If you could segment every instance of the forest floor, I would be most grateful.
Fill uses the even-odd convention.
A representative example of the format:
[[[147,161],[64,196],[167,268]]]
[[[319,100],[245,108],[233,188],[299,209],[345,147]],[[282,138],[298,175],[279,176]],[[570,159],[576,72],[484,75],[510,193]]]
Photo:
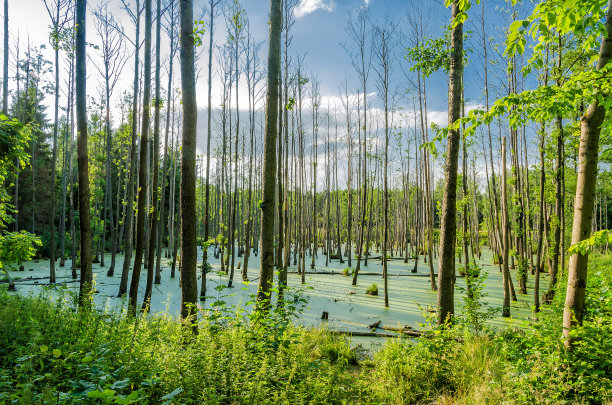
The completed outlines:
[[[384,298],[381,260],[369,260],[367,268],[362,264],[357,286],[351,286],[352,276],[345,276],[341,272],[348,267],[346,260],[342,265],[337,259],[325,266],[325,255],[319,254],[315,261],[315,269],[310,269],[310,256],[306,263],[306,283],[301,285],[301,277],[295,271],[295,266],[289,267],[288,286],[308,300],[297,322],[307,326],[320,326],[322,311],[329,312],[328,328],[332,330],[348,332],[367,332],[370,324],[380,320],[381,326],[402,328],[406,325],[417,330],[427,314],[433,312],[436,304],[436,293],[430,289],[429,266],[420,259],[416,273],[410,272],[414,267],[414,260],[393,259],[389,261],[389,308],[384,308]],[[229,308],[241,307],[249,311],[252,294],[256,293],[259,274],[259,257],[251,255],[248,271],[249,282],[242,282],[240,269],[235,269],[234,288],[222,288],[228,284],[229,276],[220,271],[221,267],[220,260],[213,257],[212,247],[208,258],[213,269],[207,275],[207,300],[199,304],[202,310],[212,309],[222,301]],[[16,279],[17,290],[21,295],[36,294],[42,291],[64,286],[70,290],[78,290],[78,280],[72,280],[70,259],[62,268],[57,267],[57,287],[48,287],[48,261],[39,260],[25,263],[23,272],[13,271],[10,275]],[[126,298],[117,298],[123,261],[123,255],[117,255],[114,277],[107,277],[106,272],[111,259],[107,253],[105,268],[93,263],[95,285],[98,292],[95,296],[96,307],[126,308]],[[171,314],[178,314],[180,307],[180,291],[178,265],[175,279],[170,277],[171,260],[162,258],[162,283],[154,286],[151,303],[151,313],[167,312]],[[478,263],[487,278],[484,282],[485,301],[491,308],[501,308],[503,298],[502,279],[498,266],[492,263],[491,252],[486,249]],[[489,321],[490,326],[499,329],[518,326],[530,316],[533,299],[533,276],[528,276],[528,295],[517,294],[518,301],[512,303],[511,318],[496,317]],[[461,313],[464,302],[465,278],[457,276],[455,301],[457,313]],[[139,290],[139,303],[143,299],[146,280],[146,270],[142,269]],[[542,294],[548,286],[548,275],[542,272],[540,288]],[[378,296],[366,295],[366,289],[373,284],[378,284]],[[376,340],[353,338],[373,345]],[[513,271],[513,281],[518,292],[517,276]],[[201,270],[198,270],[198,284],[201,284]],[[437,272],[438,262],[434,257],[434,268]],[[243,261],[244,257],[237,257],[236,264]]]

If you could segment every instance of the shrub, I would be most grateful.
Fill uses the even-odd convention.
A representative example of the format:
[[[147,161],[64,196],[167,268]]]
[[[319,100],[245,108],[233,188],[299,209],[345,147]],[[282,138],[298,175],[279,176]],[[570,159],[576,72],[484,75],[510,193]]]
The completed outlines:
[[[378,294],[378,289],[377,284],[372,284],[371,287],[370,285],[366,291],[367,296],[368,295],[377,296]]]
[[[0,292],[0,403],[56,403],[58,397],[60,403],[188,403],[320,403],[359,402],[359,393],[350,382],[353,377],[343,374],[346,364],[356,364],[356,356],[345,339],[320,330],[309,330],[290,324],[280,333],[263,323],[259,326],[239,316],[226,320],[222,327],[205,318],[200,322],[197,336],[193,336],[174,318],[166,314],[148,317],[130,318],[119,312],[105,312],[81,309],[75,313],[71,297],[66,293],[56,300],[45,296],[25,298]]]
[[[285,303],[277,310],[253,317],[219,303],[220,310],[201,314],[196,337],[169,314],[132,318],[117,310],[75,309],[76,294],[55,286],[55,299],[45,295],[24,297],[0,291],[0,403],[59,403],[66,404],[99,403],[213,404],[226,403],[290,404],[299,403],[377,403],[394,404],[421,403],[610,403],[612,399],[612,338],[612,256],[593,256],[590,260],[584,323],[573,330],[579,342],[571,352],[564,348],[560,321],[565,297],[561,289],[550,305],[544,306],[538,316],[519,329],[496,332],[485,329],[476,335],[473,320],[482,321],[483,306],[474,309],[474,319],[462,314],[456,323],[442,327],[422,325],[423,335],[420,339],[390,338],[370,360],[346,339],[323,329],[306,329],[290,322],[299,311],[301,298],[287,290]],[[471,300],[478,305],[486,273],[482,272],[481,277],[473,279]]]

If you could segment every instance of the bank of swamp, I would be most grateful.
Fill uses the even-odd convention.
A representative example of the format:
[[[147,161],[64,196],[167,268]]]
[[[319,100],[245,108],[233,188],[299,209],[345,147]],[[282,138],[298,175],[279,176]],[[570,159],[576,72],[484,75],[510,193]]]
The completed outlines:
[[[573,352],[564,350],[560,322],[564,292],[559,290],[554,301],[535,316],[519,306],[530,300],[520,296],[515,312],[527,314],[522,320],[517,319],[501,325],[496,318],[477,330],[459,308],[454,328],[441,329],[426,321],[428,300],[420,303],[423,311],[415,321],[409,318],[411,297],[400,301],[403,283],[422,283],[425,290],[425,277],[398,277],[390,311],[404,311],[400,323],[420,322],[424,335],[418,339],[403,337],[382,339],[375,350],[355,339],[330,333],[349,324],[314,321],[321,307],[315,307],[318,295],[326,306],[342,295],[351,282],[342,275],[309,275],[304,295],[294,287],[283,310],[255,318],[248,310],[248,290],[233,288],[234,297],[224,298],[228,289],[215,289],[214,277],[222,283],[224,277],[212,272],[210,288],[218,293],[216,311],[202,309],[196,337],[179,324],[170,299],[163,311],[153,310],[150,316],[126,317],[120,306],[110,303],[121,300],[104,296],[106,285],[99,271],[93,309],[77,309],[71,287],[44,288],[38,293],[25,293],[26,281],[17,283],[21,293],[7,293],[3,287],[0,302],[0,402],[25,404],[50,403],[182,403],[392,403],[610,403],[612,399],[612,338],[612,256],[592,255],[590,266],[588,312],[583,326],[574,332],[582,338]],[[355,289],[354,302],[339,305],[351,305],[364,324],[377,317],[391,325],[394,314],[386,315],[378,297],[365,296],[365,287],[370,281],[365,276]],[[492,307],[496,306],[495,286],[487,297],[481,299]],[[486,283],[496,283],[496,271],[490,271]],[[422,295],[434,300],[436,296],[424,290]],[[234,300],[242,301],[245,305],[233,305]]]

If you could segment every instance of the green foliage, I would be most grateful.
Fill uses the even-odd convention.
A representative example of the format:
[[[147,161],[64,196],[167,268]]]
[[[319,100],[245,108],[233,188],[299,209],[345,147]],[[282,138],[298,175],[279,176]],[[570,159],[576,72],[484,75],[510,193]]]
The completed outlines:
[[[585,255],[589,253],[596,247],[603,247],[608,244],[612,244],[612,231],[606,230],[603,230],[596,232],[589,238],[572,245],[568,248],[568,252],[570,255],[577,254]]]
[[[295,98],[291,97],[288,100],[287,105],[286,103],[285,108],[288,112],[289,111],[293,110],[296,102],[295,103]]]
[[[456,27],[458,24],[462,24],[469,18],[467,13],[471,7],[471,0],[444,0],[445,7],[449,7],[456,1],[458,8],[458,12],[455,18],[452,22],[452,27]],[[475,0],[475,4],[479,4],[480,0]]]
[[[37,236],[25,231],[16,232],[8,233],[4,235],[0,235],[0,268],[10,268],[11,265],[21,263],[30,260],[36,253],[36,246],[40,246],[43,244]]]
[[[426,78],[436,71],[441,70],[448,73],[450,66],[451,51],[450,50],[450,32],[446,26],[443,37],[437,38],[429,38],[425,37],[424,42],[421,42],[412,48],[407,48],[405,58],[411,63],[410,71],[421,71]]]
[[[378,294],[378,289],[377,284],[371,284],[366,291],[367,296],[368,295],[377,296]]]
[[[0,113],[0,184],[4,185],[13,181],[12,175],[18,168],[27,166],[29,162],[29,156],[26,150],[32,134],[30,125],[25,125],[15,119],[11,119]],[[12,222],[13,205],[10,202],[10,198],[6,187],[0,186],[0,233],[4,230],[7,223]]]
[[[135,319],[116,312],[75,311],[69,294],[55,299],[44,296],[25,298],[0,292],[0,403],[60,403],[64,404],[91,403],[179,403],[189,404],[210,403],[337,403],[344,401],[359,401],[358,389],[350,385],[351,376],[343,373],[345,364],[356,364],[356,356],[345,339],[332,336],[323,331],[309,331],[291,324],[279,332],[267,320],[281,315],[271,315],[252,322],[242,317],[234,317],[214,326],[208,317],[200,323],[198,336],[194,336],[168,314]]]
[[[194,20],[193,31],[194,42],[194,46],[197,47],[202,46],[203,44],[202,38],[205,33],[205,24],[204,20]]]
[[[511,56],[518,52],[522,54],[525,48],[526,35],[530,35],[536,43],[534,47],[534,54],[527,65],[533,64],[538,68],[543,65],[543,55],[546,45],[556,42],[558,35],[564,36],[570,34],[582,37],[581,46],[584,51],[589,52],[599,47],[599,38],[606,33],[604,22],[607,0],[591,0],[587,1],[577,0],[551,0],[537,3],[532,13],[527,19],[514,21],[510,26],[506,42],[505,54]]]
[[[312,331],[312,339],[307,344],[309,349],[315,358],[329,361],[334,364],[357,366],[359,364],[358,359],[358,351],[354,348],[352,348],[347,340],[338,338],[324,329]]]
[[[7,224],[13,221],[12,215],[14,208],[10,200],[6,187],[1,186],[0,191],[0,269],[7,271],[15,264],[30,260],[36,254],[36,246],[42,246],[40,238],[26,231],[8,233],[4,233]],[[29,157],[26,151],[32,133],[30,126],[23,124],[16,119],[12,119],[0,114],[0,184],[5,184],[12,180],[12,174],[19,167],[26,167],[29,162]]]
[[[444,395],[455,390],[455,383],[452,379],[456,371],[455,364],[458,351],[450,339],[449,332],[442,329],[437,329],[426,339],[419,340],[416,344],[409,339],[398,339],[388,342],[375,356],[374,361],[376,365],[373,375],[374,381],[380,381],[372,388],[377,398],[387,397],[388,403],[425,403],[427,399],[434,398]]]
[[[480,335],[466,334],[464,328],[470,324],[464,313],[453,328],[433,328],[415,344],[406,338],[389,341],[375,357],[372,378],[376,383],[371,385],[372,397],[385,403],[609,403],[612,399],[612,362],[608,359],[612,348],[610,337],[612,330],[612,256],[594,256],[590,269],[606,269],[589,278],[584,325],[573,331],[580,340],[576,350],[568,351],[563,346],[560,320],[563,311],[564,293],[557,294],[551,307],[546,307],[537,320],[527,323],[520,329]],[[478,295],[476,286],[472,291]]]
[[[344,339],[324,329],[303,329],[290,321],[301,312],[300,292],[287,293],[282,305],[268,315],[247,316],[233,308],[220,305],[218,311],[204,313],[195,336],[169,314],[131,319],[120,313],[87,309],[76,311],[72,293],[66,292],[54,298],[45,295],[25,297],[0,292],[0,403],[68,403],[148,403],[171,404],[266,403],[283,404],[306,403],[371,403],[376,404],[441,403],[609,403],[612,399],[612,363],[608,355],[612,350],[612,257],[593,254],[591,259],[587,298],[584,324],[573,331],[579,339],[574,351],[564,349],[560,319],[563,309],[563,291],[556,295],[553,303],[519,329],[496,332],[476,333],[487,307],[478,306],[483,296],[484,270],[471,283],[472,303],[468,302],[455,324],[442,327],[422,325],[423,337],[415,340],[403,337],[390,339],[371,357]]]
[[[53,49],[63,51],[68,54],[69,58],[74,58],[76,32],[76,28],[74,26],[68,27],[62,27],[52,26],[51,31],[49,35],[49,40]]]
[[[349,267],[345,268],[344,268],[342,272],[342,275],[347,276],[349,276],[353,274],[353,269]]]
[[[459,324],[465,325],[469,334],[473,333],[478,336],[481,332],[486,331],[488,321],[496,317],[500,308],[493,308],[484,300],[488,295],[484,289],[488,275],[486,272],[482,272],[481,268],[474,262],[467,265],[466,282],[466,290],[461,287],[457,289],[466,293],[463,297],[464,305],[461,316],[458,316]]]
[[[487,111],[476,109],[469,112],[467,117],[461,118],[447,128],[435,128],[437,133],[433,141],[438,142],[446,137],[449,130],[465,127],[464,136],[471,137],[479,126],[490,123],[495,119],[507,117],[512,128],[516,128],[529,122],[546,122],[558,116],[576,116],[576,105],[586,105],[597,101],[609,109],[612,104],[612,100],[608,95],[612,88],[612,68],[609,63],[599,70],[593,69],[598,57],[597,52],[601,38],[606,32],[604,23],[607,2],[603,0],[580,1],[576,0],[552,0],[538,3],[533,12],[527,19],[514,21],[510,26],[506,43],[505,55],[509,57],[524,52],[527,45],[527,35],[531,36],[534,43],[530,50],[531,55],[522,74],[528,74],[533,68],[543,69],[549,47],[554,47],[561,37],[572,37],[580,48],[581,69],[571,68],[568,76],[561,85],[548,85],[499,98]]]

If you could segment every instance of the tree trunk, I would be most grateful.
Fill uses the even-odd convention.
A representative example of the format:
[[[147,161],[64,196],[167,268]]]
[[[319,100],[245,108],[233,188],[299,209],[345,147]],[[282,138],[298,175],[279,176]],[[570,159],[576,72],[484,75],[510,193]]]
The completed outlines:
[[[139,67],[140,31],[140,0],[136,0],[136,18],[134,60],[134,73],[133,86],[131,136],[130,166],[128,178],[126,182],[127,191],[125,223],[124,260],[122,268],[122,275],[118,295],[120,298],[127,290],[127,286],[129,275],[130,264],[132,255],[133,238],[134,200],[134,183],[136,179],[136,166],[137,162],[136,147],[136,143],[138,130],[137,117],[139,86],[139,77],[138,73]]]
[[[260,276],[257,299],[257,308],[265,310],[269,309],[270,299],[269,290],[272,283],[274,264],[274,221],[276,166],[276,148],[278,105],[278,86],[280,78],[280,49],[282,20],[281,7],[281,0],[270,0],[270,21],[268,63],[266,105],[264,151],[263,188],[262,202],[260,206],[262,212],[261,219],[261,235]]]
[[[161,219],[168,215],[165,208],[166,200],[166,196],[165,185],[168,174],[168,143],[169,131],[171,124],[171,107],[172,103],[173,65],[175,53],[175,47],[174,42],[175,36],[174,32],[175,24],[175,3],[173,2],[169,11],[171,14],[169,18],[171,22],[169,35],[170,41],[170,51],[168,73],[167,100],[166,101],[166,115],[163,158],[162,179],[161,185],[160,224],[158,225],[157,240],[157,253],[154,284],[161,284],[161,258],[164,232],[164,228],[161,223]]]
[[[54,284],[56,282],[55,271],[55,217],[56,200],[55,196],[56,184],[57,148],[59,107],[59,48],[56,47],[54,52],[55,56],[55,73],[54,106],[54,118],[53,137],[52,158],[51,181],[51,201],[50,224],[50,237],[49,244],[50,256],[49,260],[50,270],[50,284]],[[60,8],[58,4],[57,11],[57,21],[59,17]]]
[[[581,131],[579,153],[579,161],[572,233],[572,246],[589,237],[591,228],[596,182],[600,133],[602,124],[606,114],[606,107],[596,99],[590,105],[581,119]],[[563,318],[563,332],[566,339],[565,346],[571,348],[576,339],[570,336],[573,327],[582,324],[587,278],[588,254],[583,255],[579,253],[570,256],[567,287]],[[602,40],[597,67],[599,71],[607,64],[612,54],[612,0],[608,0],[606,18],[607,35]]]
[[[550,276],[550,280],[548,290],[544,295],[542,301],[546,303],[550,303],[555,295],[559,266],[564,266],[564,260],[562,260],[562,223],[564,222],[563,213],[563,206],[564,202],[562,186],[564,174],[564,141],[563,120],[563,116],[556,116],[557,135],[556,140],[557,142],[555,176],[555,214],[557,221],[553,235],[553,240],[550,253],[552,266],[549,270]],[[561,40],[559,36],[558,62],[557,65],[558,76],[556,85],[560,86],[561,64],[562,53],[561,44]]]
[[[89,305],[92,286],[92,241],[90,221],[90,201],[87,132],[87,120],[86,79],[86,0],[77,0],[76,5],[77,22],[76,35],[76,50],[75,54],[76,62],[76,106],[78,141],[78,161],[79,183],[78,189],[79,201],[79,210],[81,265],[80,264],[81,273],[79,295],[79,306],[85,306]]]
[[[181,263],[181,318],[194,325],[197,314],[194,306],[198,298],[196,269],[197,263],[196,217],[196,197],[195,193],[196,177],[196,145],[197,111],[194,60],[193,5],[192,0],[180,0],[180,44],[181,78],[183,102],[183,129],[181,172]]]
[[[69,160],[71,160],[70,149],[72,146],[72,138],[68,143],[69,135],[69,131],[68,126],[73,114],[72,108],[73,100],[73,93],[72,89],[74,70],[74,64],[73,59],[70,62],[69,77],[68,84],[69,92],[66,109],[66,121],[67,127],[64,132],[63,153],[62,178],[62,205],[60,219],[60,233],[61,237],[60,242],[60,267],[63,267],[65,262],[65,235],[66,215],[67,183],[67,165],[69,165]],[[16,173],[15,194],[17,198],[18,188],[17,175]]]
[[[157,240],[158,224],[160,208],[159,201],[159,168],[159,142],[160,120],[160,53],[161,31],[161,0],[157,0],[156,11],[156,50],[155,73],[155,95],[154,132],[152,188],[152,195],[150,215],[149,236],[148,267],[145,294],[142,309],[146,312],[150,305],[154,275],[154,269]]]
[[[509,229],[508,209],[507,186],[506,153],[506,139],[504,135],[502,138],[502,165],[501,169],[502,197],[502,228],[503,250],[502,258],[503,262],[503,269],[502,273],[503,285],[503,296],[502,317],[510,317],[510,278],[508,258],[509,258]]]
[[[440,249],[437,299],[439,308],[438,324],[442,324],[450,320],[454,313],[454,299],[455,265],[454,261],[456,226],[456,199],[458,158],[460,135],[458,129],[451,129],[448,134],[447,152],[445,166],[445,178],[440,235]],[[460,118],[461,98],[461,82],[463,67],[463,24],[458,24],[451,30],[451,56],[449,90],[448,123],[451,125]],[[455,0],[452,6],[452,19],[454,20],[459,12],[459,2]]]
[[[145,239],[145,233],[147,186],[148,138],[150,114],[151,50],[151,44],[152,0],[145,0],[145,38],[144,61],[144,69],[143,108],[141,130],[138,182],[137,213],[136,226],[136,244],[133,271],[130,286],[129,294],[128,313],[135,315],[138,296],[138,290],[142,263],[143,259]]]
[[[9,15],[8,0],[4,0],[4,56],[3,61],[2,102],[2,113],[7,116],[8,110],[8,84],[9,56],[10,52],[9,47]]]
[[[212,62],[213,44],[214,22],[214,9],[218,1],[210,0],[209,40],[208,65],[208,93],[207,98],[208,102],[207,109],[207,147],[206,170],[205,200],[204,215],[204,239],[206,244],[209,238],[210,227],[209,223],[210,217],[210,161],[211,147],[210,149],[212,131],[211,127],[212,111]],[[200,301],[205,300],[206,292],[206,276],[208,260],[208,249],[203,249],[203,259],[202,278],[200,292]]]
[[[542,270],[542,248],[544,235],[543,233],[545,217],[544,216],[544,198],[546,174],[545,173],[545,151],[544,147],[545,129],[545,124],[542,122],[539,147],[540,151],[540,174],[539,197],[540,200],[539,205],[539,214],[537,234],[538,234],[538,239],[534,286],[534,312],[539,312],[540,308],[539,292],[540,282],[540,273]]]

